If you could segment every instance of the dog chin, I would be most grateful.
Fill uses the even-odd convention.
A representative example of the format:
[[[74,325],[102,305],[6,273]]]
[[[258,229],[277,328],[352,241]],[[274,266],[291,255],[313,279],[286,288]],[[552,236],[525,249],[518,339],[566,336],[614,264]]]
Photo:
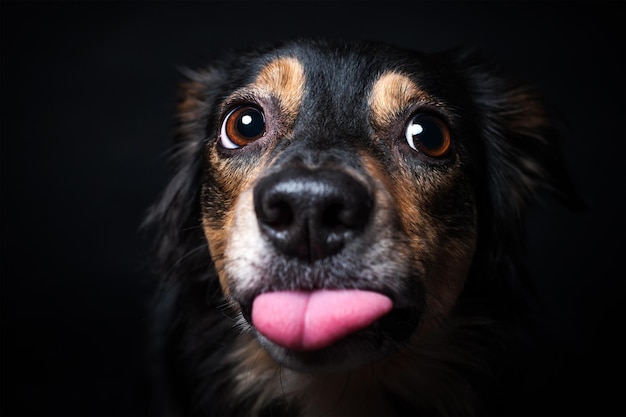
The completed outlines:
[[[390,343],[385,343],[378,345],[368,337],[357,334],[350,335],[328,347],[311,351],[292,350],[275,344],[258,333],[257,339],[261,345],[278,364],[298,372],[330,374],[349,371],[366,366],[379,360],[391,353],[397,348]]]

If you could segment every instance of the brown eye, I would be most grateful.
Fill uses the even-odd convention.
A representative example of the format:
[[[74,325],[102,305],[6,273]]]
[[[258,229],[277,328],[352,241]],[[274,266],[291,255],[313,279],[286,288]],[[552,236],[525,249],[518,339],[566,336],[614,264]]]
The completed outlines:
[[[227,149],[238,149],[258,139],[264,135],[265,131],[265,119],[263,114],[258,108],[251,106],[243,106],[232,110],[226,117],[223,122],[220,134],[220,144]]]
[[[435,158],[444,156],[449,151],[451,144],[450,133],[446,125],[440,120],[432,115],[424,114],[418,114],[412,118],[406,129],[405,135],[407,142],[412,149],[419,151],[428,156]]]

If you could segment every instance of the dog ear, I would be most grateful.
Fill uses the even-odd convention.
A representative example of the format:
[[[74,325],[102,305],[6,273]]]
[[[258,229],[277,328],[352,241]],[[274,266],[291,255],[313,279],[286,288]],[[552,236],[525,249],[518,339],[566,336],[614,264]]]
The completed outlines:
[[[514,215],[530,202],[537,199],[541,190],[546,190],[567,207],[571,209],[579,209],[585,206],[570,179],[562,149],[562,141],[557,131],[554,120],[549,114],[540,95],[530,88],[503,75],[501,69],[490,63],[485,64],[483,59],[474,52],[466,52],[457,56],[461,63],[474,105],[478,108],[478,127],[482,136],[485,164],[484,181],[486,182],[493,207],[505,215]]]
[[[208,122],[226,75],[220,66],[200,71],[183,70],[185,81],[181,83],[180,95],[177,106],[177,128],[174,145],[170,151],[169,159],[172,176],[156,203],[151,207],[143,225],[155,229],[155,240],[157,256],[161,263],[159,268],[170,275],[190,275],[188,270],[185,274],[176,273],[184,265],[192,265],[195,253],[199,260],[210,258],[205,254],[208,249],[200,226],[200,201],[203,150]]]
[[[206,129],[209,116],[214,107],[218,96],[226,81],[226,71],[220,66],[216,66],[205,69],[199,70],[182,69],[181,71],[185,79],[181,84],[179,92],[179,98],[176,111],[178,125],[176,139],[178,143],[185,142],[203,140],[206,136]]]
[[[562,141],[555,124],[547,110],[540,95],[520,82],[512,81],[499,66],[487,60],[475,51],[456,52],[453,55],[472,103],[480,149],[477,165],[481,171],[477,179],[479,214],[482,237],[479,236],[479,257],[483,258],[482,267],[490,269],[484,276],[503,276],[511,278],[508,284],[512,287],[526,280],[527,289],[530,284],[525,277],[524,246],[524,212],[529,203],[540,200],[546,192],[570,209],[581,210],[585,206],[570,179],[562,149]]]

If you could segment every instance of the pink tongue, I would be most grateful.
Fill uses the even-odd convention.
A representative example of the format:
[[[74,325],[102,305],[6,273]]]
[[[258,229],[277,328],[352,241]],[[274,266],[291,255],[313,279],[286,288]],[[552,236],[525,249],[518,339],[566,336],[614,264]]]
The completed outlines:
[[[319,290],[314,292],[291,291],[273,292],[261,294],[254,300],[252,310],[252,322],[261,334],[273,342],[288,349],[299,350],[313,350],[327,347],[345,336],[369,325],[392,309],[392,300],[380,293],[358,290]]]

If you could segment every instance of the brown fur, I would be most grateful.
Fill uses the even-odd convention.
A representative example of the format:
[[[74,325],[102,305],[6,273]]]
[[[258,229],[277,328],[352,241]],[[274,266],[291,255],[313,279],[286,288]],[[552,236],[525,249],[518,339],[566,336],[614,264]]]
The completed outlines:
[[[376,130],[387,128],[404,112],[410,109],[410,106],[418,104],[429,104],[432,99],[426,92],[421,90],[416,83],[411,80],[407,75],[395,72],[386,72],[378,78],[369,93],[369,104],[371,111],[371,123]]]

